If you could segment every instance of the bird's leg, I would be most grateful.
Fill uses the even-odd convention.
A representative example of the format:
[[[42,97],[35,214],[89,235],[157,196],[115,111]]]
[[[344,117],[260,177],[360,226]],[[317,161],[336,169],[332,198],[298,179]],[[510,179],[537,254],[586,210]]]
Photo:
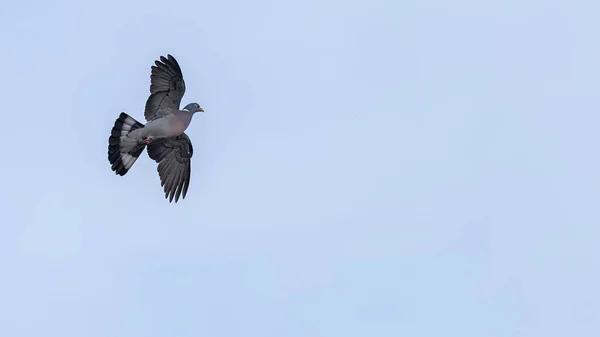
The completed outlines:
[[[142,139],[140,143],[148,145],[146,144],[148,144],[154,140],[155,139],[151,136],[145,136],[147,137],[142,137]]]

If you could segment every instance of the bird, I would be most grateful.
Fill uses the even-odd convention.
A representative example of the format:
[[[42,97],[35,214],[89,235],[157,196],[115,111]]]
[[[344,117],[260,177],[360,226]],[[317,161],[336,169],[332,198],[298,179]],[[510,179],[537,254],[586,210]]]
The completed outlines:
[[[146,147],[149,157],[157,163],[157,170],[165,195],[165,199],[177,203],[180,197],[185,200],[190,183],[191,171],[191,161],[193,154],[192,142],[185,132],[195,114],[205,110],[197,103],[193,102],[180,109],[180,105],[186,89],[185,83],[179,63],[171,54],[160,56],[151,67],[150,82],[150,95],[146,101],[144,115],[147,123],[143,124],[125,112],[121,112],[115,121],[108,140],[108,159],[112,170],[117,175],[124,176],[131,168],[142,153]]]

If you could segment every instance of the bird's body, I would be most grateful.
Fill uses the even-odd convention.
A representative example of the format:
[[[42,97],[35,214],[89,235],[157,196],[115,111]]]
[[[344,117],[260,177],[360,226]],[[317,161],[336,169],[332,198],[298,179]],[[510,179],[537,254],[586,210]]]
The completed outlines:
[[[205,111],[196,103],[190,103],[183,109],[178,109],[185,90],[185,83],[178,63],[170,54],[166,58],[161,56],[159,61],[155,62],[156,66],[152,66],[151,83],[151,94],[146,103],[145,112],[146,124],[142,124],[126,113],[121,113],[114,125],[109,138],[108,157],[112,170],[117,174],[122,176],[126,174],[147,146],[149,156],[158,163],[158,171],[166,197],[177,202],[181,194],[185,198],[189,185],[191,172],[191,159],[193,152],[191,142],[185,132],[190,124],[195,113]]]
[[[131,131],[124,136],[131,140],[129,146],[131,147],[138,143],[144,142],[148,138],[154,140],[179,136],[185,131],[190,124],[194,114],[186,110],[180,110],[166,115],[159,119],[152,120],[146,123],[143,128],[136,129]],[[122,148],[125,152],[129,149]]]
[[[153,137],[154,139],[161,138],[166,138],[179,136],[181,134],[187,129],[191,122],[193,115],[194,114],[186,110],[178,110],[159,119],[149,121],[142,130],[142,137]]]

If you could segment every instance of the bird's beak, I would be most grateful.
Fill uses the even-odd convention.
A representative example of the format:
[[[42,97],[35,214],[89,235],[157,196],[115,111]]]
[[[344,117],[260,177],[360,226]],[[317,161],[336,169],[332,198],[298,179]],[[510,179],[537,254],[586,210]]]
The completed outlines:
[[[200,107],[199,110],[200,112],[204,112],[203,108]]]

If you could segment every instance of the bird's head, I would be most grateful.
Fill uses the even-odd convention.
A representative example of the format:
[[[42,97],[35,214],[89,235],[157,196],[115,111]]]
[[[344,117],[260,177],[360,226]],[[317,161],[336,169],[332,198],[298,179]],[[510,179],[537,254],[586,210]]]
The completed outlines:
[[[184,109],[192,113],[200,112],[204,112],[204,111],[200,106],[198,103],[190,103],[184,107]]]

